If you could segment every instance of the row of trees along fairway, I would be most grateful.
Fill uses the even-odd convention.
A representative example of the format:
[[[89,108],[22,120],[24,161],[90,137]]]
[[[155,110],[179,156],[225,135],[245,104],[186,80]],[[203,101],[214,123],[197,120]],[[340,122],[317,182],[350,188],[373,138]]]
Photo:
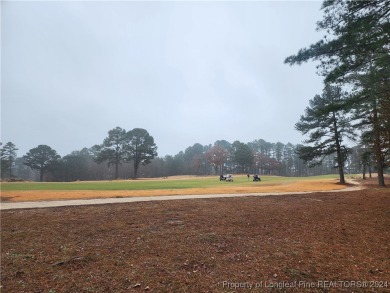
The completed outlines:
[[[302,145],[284,144],[280,142],[273,143],[260,139],[247,143],[236,141],[232,143],[225,140],[217,140],[214,144],[204,145],[197,143],[174,155],[167,155],[163,157],[150,157],[136,165],[131,159],[131,154],[125,155],[125,146],[122,152],[120,144],[112,143],[115,133],[128,133],[117,128],[110,131],[106,140],[101,145],[74,151],[60,158],[58,154],[48,146],[42,145],[32,149],[24,156],[20,157],[16,156],[17,147],[12,143],[7,143],[1,150],[1,178],[30,180],[63,181],[90,180],[109,180],[117,178],[134,178],[136,173],[141,177],[162,177],[180,175],[216,175],[230,173],[256,173],[262,175],[297,176],[307,176],[331,174],[338,174],[333,154],[327,155],[322,159],[322,164],[307,165],[299,156]],[[375,169],[372,152],[367,148],[359,145],[352,148],[351,152],[346,153],[345,169],[349,173],[356,173],[363,172],[363,177],[367,171],[370,175]],[[134,146],[130,149],[143,149],[135,143],[128,143]],[[139,153],[138,158],[142,157]]]
[[[80,151],[75,151],[61,159],[57,152],[47,145],[40,145],[29,150],[23,157],[18,159],[16,156],[17,147],[10,141],[1,148],[1,178],[10,178],[17,177],[26,179],[30,179],[34,176],[22,166],[27,166],[31,169],[39,172],[39,180],[43,181],[45,175],[50,173],[52,181],[73,181],[82,178],[86,180],[91,179],[104,179],[104,174],[103,176],[95,174],[85,175],[91,171],[91,165],[95,162],[99,164],[107,162],[108,167],[115,164],[115,179],[118,179],[118,166],[124,162],[133,162],[134,170],[134,178],[136,178],[139,166],[149,164],[154,157],[157,156],[157,147],[152,136],[144,129],[136,128],[127,132],[119,127],[108,131],[108,136],[101,145],[96,145],[89,149],[84,149]],[[12,168],[17,165],[18,174],[13,174]]]
[[[319,61],[318,73],[324,77],[325,88],[322,95],[314,98],[295,128],[305,134],[310,133],[310,137],[299,150],[300,157],[313,164],[320,163],[323,157],[335,152],[340,176],[340,182],[344,182],[343,171],[343,166],[347,158],[346,154],[350,151],[345,144],[345,137],[356,138],[351,129],[359,130],[359,145],[366,151],[361,152],[363,161],[369,152],[374,154],[379,186],[385,186],[384,171],[390,164],[390,0],[362,1],[328,0],[323,2],[322,7],[324,14],[323,19],[317,23],[317,30],[326,32],[325,36],[318,42],[300,50],[297,54],[286,58],[285,63],[292,65],[312,60]]]

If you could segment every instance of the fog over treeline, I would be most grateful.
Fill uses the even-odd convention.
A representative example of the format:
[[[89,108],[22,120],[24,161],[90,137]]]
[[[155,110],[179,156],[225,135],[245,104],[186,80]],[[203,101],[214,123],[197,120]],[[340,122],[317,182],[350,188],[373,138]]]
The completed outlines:
[[[293,176],[306,176],[338,173],[334,155],[325,156],[321,165],[310,168],[299,156],[297,150],[303,145],[295,145],[290,143],[274,142],[268,142],[262,139],[257,139],[249,142],[218,140],[207,145],[196,143],[173,155],[167,155],[163,157],[155,156],[145,165],[140,164],[137,177],[144,178],[164,177],[180,175],[217,175],[231,173],[246,173],[264,175]],[[55,161],[43,175],[43,181],[109,180],[116,179],[116,167],[114,162],[108,158],[101,158],[104,142],[108,143],[108,135],[103,143],[77,150],[62,157],[55,153]],[[26,156],[17,154],[10,170],[8,164],[2,164],[2,178],[9,178],[40,181],[40,170],[33,169],[26,165]],[[361,159],[362,149],[356,145],[350,152],[346,161],[345,168],[348,173],[361,173],[365,168],[368,172],[374,169],[371,160],[364,163]],[[118,179],[127,179],[135,177],[134,160],[124,158],[118,165]],[[119,149],[117,144],[113,149]]]

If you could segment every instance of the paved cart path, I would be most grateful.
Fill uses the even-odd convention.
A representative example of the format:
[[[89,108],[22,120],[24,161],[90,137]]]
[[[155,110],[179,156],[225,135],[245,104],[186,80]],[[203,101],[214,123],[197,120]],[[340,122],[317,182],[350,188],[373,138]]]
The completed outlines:
[[[358,183],[351,181],[350,182],[353,186],[338,190],[322,191],[299,192],[259,193],[222,194],[214,194],[192,195],[179,195],[161,196],[139,197],[113,198],[80,199],[76,200],[31,201],[27,202],[4,202],[0,203],[0,210],[20,209],[39,208],[44,208],[68,206],[95,205],[102,204],[125,203],[135,202],[154,201],[200,199],[219,198],[242,197],[261,196],[282,195],[305,194],[324,192],[340,192],[360,190],[363,188]]]

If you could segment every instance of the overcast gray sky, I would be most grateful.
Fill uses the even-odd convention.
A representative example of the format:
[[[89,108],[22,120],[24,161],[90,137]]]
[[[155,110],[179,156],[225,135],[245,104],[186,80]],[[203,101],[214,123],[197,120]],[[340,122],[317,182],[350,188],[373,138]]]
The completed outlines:
[[[153,136],[158,147],[159,156],[174,155],[195,143],[211,144],[218,140],[249,142],[261,138],[269,142],[300,143],[304,138],[293,128],[311,98],[322,92],[322,78],[316,75],[315,62],[292,67],[282,63],[286,57],[319,40],[323,34],[315,31],[317,21],[322,18],[321,2],[313,1],[205,2],[114,2],[110,1],[40,2],[1,1],[1,139],[3,143],[11,141],[19,148],[18,156],[22,156],[30,149],[40,144],[47,144],[63,156],[75,150],[101,143],[109,130],[117,126],[127,129],[144,128]]]

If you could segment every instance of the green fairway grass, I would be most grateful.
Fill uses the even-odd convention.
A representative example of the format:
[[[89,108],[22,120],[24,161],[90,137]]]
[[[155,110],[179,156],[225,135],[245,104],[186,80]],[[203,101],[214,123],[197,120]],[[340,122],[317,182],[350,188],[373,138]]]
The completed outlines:
[[[335,174],[330,175],[305,177],[291,177],[269,176],[261,176],[262,182],[252,182],[252,176],[248,179],[246,175],[234,175],[234,182],[229,182],[219,181],[219,176],[201,177],[191,177],[183,179],[159,179],[137,180],[89,181],[85,182],[81,181],[77,182],[14,182],[10,183],[4,182],[1,183],[1,190],[6,191],[35,190],[61,190],[65,191],[70,190],[146,190],[169,189],[207,188],[219,187],[228,185],[237,187],[244,186],[264,185],[273,184],[282,184],[302,180],[335,179],[339,177]]]

